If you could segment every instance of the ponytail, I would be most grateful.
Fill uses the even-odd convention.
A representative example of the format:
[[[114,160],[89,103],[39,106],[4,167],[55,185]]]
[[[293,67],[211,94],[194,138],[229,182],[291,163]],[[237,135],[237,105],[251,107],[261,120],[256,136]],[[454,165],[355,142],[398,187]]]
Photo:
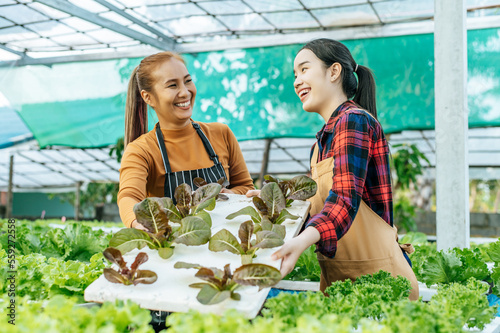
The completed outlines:
[[[137,72],[140,65],[133,70],[129,82],[125,110],[125,130],[124,143],[125,149],[128,144],[136,139],[143,134],[147,132],[148,128],[147,105],[142,98],[137,79]]]
[[[358,78],[358,84],[356,92],[354,96],[353,101],[355,102],[368,112],[377,120],[376,99],[376,89],[375,80],[372,71],[368,67],[357,65],[358,67],[356,71]]]
[[[342,76],[342,88],[347,98],[351,99],[377,119],[375,88],[375,81],[372,72],[368,67],[357,65],[352,56],[348,48],[343,44],[335,40],[324,38],[320,38],[309,42],[300,49],[309,49],[322,61],[326,68],[328,68],[335,63],[339,63],[342,67],[341,78]],[[358,75],[358,80],[356,80],[355,73]]]

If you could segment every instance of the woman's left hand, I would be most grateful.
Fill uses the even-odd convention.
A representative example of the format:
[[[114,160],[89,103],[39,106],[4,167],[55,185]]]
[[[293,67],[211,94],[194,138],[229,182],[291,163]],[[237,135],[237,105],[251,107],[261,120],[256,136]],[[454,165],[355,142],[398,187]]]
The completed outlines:
[[[226,188],[222,188],[221,193],[226,193],[235,194],[235,192],[233,192],[233,191]]]
[[[307,227],[303,232],[296,237],[289,240],[277,251],[272,254],[271,257],[272,260],[277,260],[282,259],[281,268],[281,274],[283,278],[287,275],[293,270],[298,259],[303,252],[313,244],[317,243],[320,239],[320,234],[315,227]]]

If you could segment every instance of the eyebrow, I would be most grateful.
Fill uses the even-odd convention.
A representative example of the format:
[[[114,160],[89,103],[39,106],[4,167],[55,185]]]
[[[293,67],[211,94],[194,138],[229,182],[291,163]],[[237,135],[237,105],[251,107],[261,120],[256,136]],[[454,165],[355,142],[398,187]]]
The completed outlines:
[[[172,81],[177,81],[177,79],[171,79],[166,81],[165,80],[164,84],[167,84]],[[185,77],[184,75],[184,79],[185,79],[190,76],[192,75],[188,73]]]
[[[310,61],[306,61],[308,60],[304,61],[298,64],[297,67],[298,68],[302,66],[307,63],[310,63]],[[295,70],[294,68],[294,72],[295,74]]]

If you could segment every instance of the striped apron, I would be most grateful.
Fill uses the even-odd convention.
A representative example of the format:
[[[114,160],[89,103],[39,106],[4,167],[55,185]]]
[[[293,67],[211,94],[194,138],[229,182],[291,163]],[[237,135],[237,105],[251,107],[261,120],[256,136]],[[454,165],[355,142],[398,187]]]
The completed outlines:
[[[194,191],[198,187],[193,184],[193,179],[197,177],[203,178],[208,183],[212,183],[216,182],[223,177],[227,179],[225,171],[208,139],[198,124],[192,121],[192,124],[203,143],[204,147],[214,164],[212,167],[193,170],[183,170],[185,171],[172,172],[169,161],[164,139],[159,124],[156,125],[156,135],[158,143],[162,156],[165,171],[164,196],[174,199],[174,195],[176,187],[183,183],[188,184]]]

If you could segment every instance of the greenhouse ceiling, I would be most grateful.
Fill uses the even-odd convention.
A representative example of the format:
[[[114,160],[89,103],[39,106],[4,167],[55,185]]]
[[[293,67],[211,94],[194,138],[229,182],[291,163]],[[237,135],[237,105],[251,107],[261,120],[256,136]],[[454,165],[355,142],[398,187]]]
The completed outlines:
[[[300,43],[326,34],[340,40],[433,32],[434,0],[428,0],[261,0],[101,0],[0,0],[0,66],[17,66],[144,56],[160,50],[174,50],[180,53],[210,51],[232,48],[243,48]],[[500,27],[500,0],[467,0],[468,29]]]

